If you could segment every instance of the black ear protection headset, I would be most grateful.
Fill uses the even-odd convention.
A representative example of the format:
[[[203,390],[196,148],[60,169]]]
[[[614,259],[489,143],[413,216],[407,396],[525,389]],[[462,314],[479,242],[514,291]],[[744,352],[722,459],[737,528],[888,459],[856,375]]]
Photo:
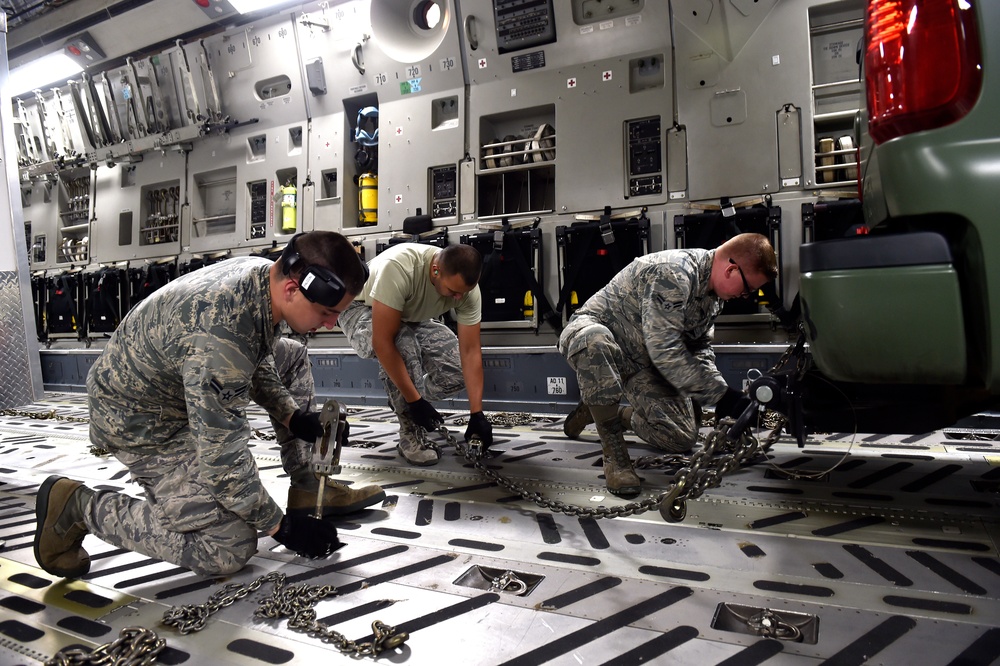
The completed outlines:
[[[347,292],[346,286],[339,276],[323,266],[315,265],[307,265],[302,269],[299,281],[299,289],[309,301],[334,309],[343,299]],[[296,239],[303,234],[299,233],[292,237],[280,255],[282,273],[287,276],[303,259],[295,248]],[[363,269],[366,281],[369,275],[368,268],[359,255],[359,262]]]

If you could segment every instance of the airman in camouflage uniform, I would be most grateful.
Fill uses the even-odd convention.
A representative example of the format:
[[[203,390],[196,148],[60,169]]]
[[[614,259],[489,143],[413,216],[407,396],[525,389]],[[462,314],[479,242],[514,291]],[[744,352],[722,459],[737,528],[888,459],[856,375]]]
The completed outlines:
[[[341,325],[351,346],[361,358],[378,358],[380,373],[389,401],[400,422],[398,452],[413,465],[433,465],[440,459],[439,451],[425,445],[416,427],[433,430],[444,420],[429,401],[448,397],[466,388],[470,407],[470,417],[465,439],[478,436],[486,448],[492,443],[492,427],[482,411],[483,377],[480,330],[481,298],[478,282],[483,260],[476,249],[468,245],[456,245],[444,249],[416,243],[401,243],[385,250],[370,262],[370,275],[362,291],[341,318]],[[453,308],[457,319],[458,336],[436,318]]]
[[[278,263],[255,257],[234,258],[187,274],[159,289],[128,313],[89,372],[87,381],[93,443],[110,450],[129,470],[132,478],[145,493],[145,500],[109,490],[92,490],[69,478],[49,477],[38,492],[35,557],[46,572],[76,578],[89,571],[89,557],[81,543],[88,532],[111,544],[182,566],[202,575],[230,574],[240,569],[256,551],[258,529],[300,554],[323,557],[338,545],[335,528],[328,522],[285,514],[263,486],[248,441],[251,433],[245,410],[251,398],[300,439],[314,439],[322,430],[317,412],[303,412],[279,378],[272,355],[283,321],[298,334],[333,325],[364,283],[365,270],[348,240],[333,232],[314,232],[293,238]],[[283,460],[301,462],[299,454],[289,453]]]
[[[746,402],[741,393],[729,388],[717,368],[711,344],[714,322],[725,300],[748,296],[777,276],[776,256],[767,238],[759,234],[740,234],[713,250],[690,249],[662,251],[637,258],[577,310],[560,336],[559,349],[577,375],[582,401],[567,418],[563,431],[575,439],[588,423],[594,422],[601,438],[607,486],[612,493],[632,497],[640,492],[640,480],[633,470],[623,436],[624,430],[633,429],[645,442],[669,452],[686,452],[696,443],[697,431],[694,402],[700,405],[718,404],[717,412],[733,412]],[[631,406],[619,407],[624,396]]]

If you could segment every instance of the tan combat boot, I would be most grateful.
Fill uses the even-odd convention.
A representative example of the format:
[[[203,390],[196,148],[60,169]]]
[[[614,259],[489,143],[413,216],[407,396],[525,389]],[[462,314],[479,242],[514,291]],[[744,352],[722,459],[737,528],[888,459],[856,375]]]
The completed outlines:
[[[568,438],[577,439],[586,426],[594,422],[594,418],[591,414],[590,408],[581,401],[570,413],[566,418],[564,425],[564,433]]]
[[[423,441],[423,437],[418,432],[418,427],[405,412],[396,414],[400,425],[399,437],[397,448],[400,455],[410,464],[418,466],[428,466],[437,464],[440,459],[440,451],[435,447]]]
[[[36,496],[36,530],[33,547],[36,561],[47,573],[66,578],[78,578],[86,574],[90,567],[90,557],[81,544],[89,531],[84,521],[84,517],[94,493],[79,482],[57,476],[50,476],[43,482]]]
[[[641,480],[634,471],[625,440],[623,425],[616,406],[590,406],[595,418],[595,424],[600,437],[604,456],[604,473],[608,491],[615,495],[628,498],[638,495],[641,490]]]
[[[324,487],[323,508],[323,517],[328,518],[341,516],[353,513],[384,501],[386,494],[380,486],[375,485],[353,488],[329,479]],[[289,514],[311,515],[315,513],[318,488],[310,490],[303,488],[290,487],[288,493],[287,510]]]

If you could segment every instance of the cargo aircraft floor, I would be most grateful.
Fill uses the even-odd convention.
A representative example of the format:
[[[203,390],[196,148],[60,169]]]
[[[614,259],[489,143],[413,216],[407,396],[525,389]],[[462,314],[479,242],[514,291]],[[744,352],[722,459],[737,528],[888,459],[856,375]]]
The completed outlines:
[[[941,431],[909,436],[832,433],[811,435],[804,449],[784,435],[764,460],[733,473],[688,505],[684,522],[668,523],[654,510],[626,517],[597,519],[592,509],[623,504],[603,487],[600,447],[593,429],[579,442],[564,437],[560,417],[529,414],[524,425],[497,428],[491,468],[550,500],[589,509],[578,516],[540,506],[499,486],[450,450],[435,467],[411,467],[395,452],[397,425],[384,408],[351,408],[352,446],[344,449],[340,480],[353,485],[379,483],[387,492],[385,503],[337,522],[344,546],[326,560],[302,559],[265,536],[246,569],[227,579],[206,579],[176,566],[117,549],[89,535],[84,542],[93,559],[90,572],[77,582],[58,579],[38,568],[32,553],[37,488],[51,473],[68,476],[98,487],[140,493],[116,459],[90,454],[84,395],[48,392],[41,401],[0,419],[0,664],[40,664],[64,647],[92,647],[114,641],[126,627],[149,628],[167,642],[156,663],[200,665],[358,663],[332,644],[289,628],[287,621],[254,617],[258,604],[271,596],[271,581],[210,616],[204,630],[183,634],[159,622],[169,608],[203,604],[228,583],[243,585],[276,571],[293,583],[337,588],[315,604],[316,620],[356,643],[372,640],[374,619],[408,634],[405,644],[383,650],[377,662],[418,665],[740,664],[988,664],[1000,661],[1000,442],[949,438]],[[280,504],[288,491],[275,443],[264,436],[250,441],[264,484]],[[674,470],[642,468],[645,497],[656,497],[668,487]],[[263,411],[251,408],[252,426],[270,433]],[[632,456],[657,454],[633,439]],[[31,418],[51,410],[58,419]]]

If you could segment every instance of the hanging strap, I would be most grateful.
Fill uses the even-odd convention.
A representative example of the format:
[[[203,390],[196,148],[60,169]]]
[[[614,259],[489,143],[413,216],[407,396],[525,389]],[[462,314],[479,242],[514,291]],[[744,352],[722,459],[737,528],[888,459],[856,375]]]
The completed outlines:
[[[621,270],[624,266],[620,250],[617,243],[611,216],[611,206],[606,206],[599,220],[584,226],[576,227],[585,237],[586,241],[579,243],[570,264],[570,273],[566,275],[556,308],[560,314],[567,305],[577,279],[583,266],[586,257],[595,240],[599,238],[611,256],[616,272]]]
[[[557,311],[552,308],[542,289],[519,247],[515,247],[512,253],[515,264],[526,282],[527,282],[533,297],[535,309],[538,315],[538,323],[543,320],[552,326],[557,335],[561,333],[562,329],[561,319]],[[491,252],[484,260],[484,274],[487,270],[491,271],[499,260],[506,238],[513,235],[514,231],[510,227],[509,219],[505,218],[501,222],[502,228],[493,232],[494,241]],[[536,222],[532,229],[538,227]],[[536,325],[536,334],[538,331],[538,325]]]

